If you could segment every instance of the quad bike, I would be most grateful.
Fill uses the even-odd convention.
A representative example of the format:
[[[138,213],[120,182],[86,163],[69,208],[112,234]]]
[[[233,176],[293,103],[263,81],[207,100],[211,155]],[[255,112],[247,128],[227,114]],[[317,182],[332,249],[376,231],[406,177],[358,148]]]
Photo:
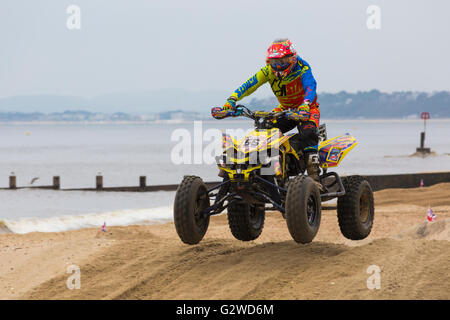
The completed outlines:
[[[319,127],[319,158],[321,170],[320,185],[305,174],[306,160],[298,145],[300,137],[298,133],[283,135],[279,129],[274,127],[277,118],[285,116],[285,112],[271,112],[252,111],[241,105],[231,111],[213,107],[212,114],[217,120],[233,116],[243,116],[254,120],[255,129],[238,142],[231,135],[223,134],[224,153],[216,159],[223,182],[210,188],[198,176],[185,176],[177,190],[174,203],[174,220],[177,233],[184,243],[193,245],[201,241],[207,230],[211,215],[216,215],[227,209],[228,221],[231,232],[236,239],[244,241],[255,240],[261,233],[264,225],[265,211],[279,210],[286,221],[288,229],[293,239],[299,243],[310,243],[318,232],[321,219],[321,202],[337,198],[337,214],[341,232],[347,239],[358,240],[366,238],[371,230],[374,217],[374,202],[373,193],[369,182],[360,176],[341,177],[335,172],[328,172],[329,168],[338,166],[344,157],[358,143],[351,135],[347,134],[327,140],[325,124]]]

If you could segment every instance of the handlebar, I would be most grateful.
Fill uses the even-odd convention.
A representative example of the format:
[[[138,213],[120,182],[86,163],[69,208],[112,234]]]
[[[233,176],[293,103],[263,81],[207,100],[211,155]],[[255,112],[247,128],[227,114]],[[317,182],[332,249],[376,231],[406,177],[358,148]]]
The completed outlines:
[[[232,116],[232,117],[243,116],[249,118],[253,120],[264,119],[273,119],[281,117],[285,115],[287,110],[279,112],[254,111],[252,111],[243,105],[238,105],[233,109],[224,110],[221,108],[216,107],[211,109],[211,113],[213,117],[217,119],[221,119],[226,118]]]
[[[242,109],[242,115],[252,119],[255,120],[259,118],[268,119],[272,119],[279,118],[285,115],[287,111],[276,112],[258,111],[252,111],[250,110],[246,107],[242,105],[236,105],[236,110]]]
[[[304,121],[310,118],[310,112],[300,111],[294,112],[291,110],[286,110],[278,112],[252,111],[243,105],[237,105],[234,109],[230,109],[224,110],[222,108],[216,107],[211,109],[211,113],[214,118],[219,119],[223,119],[228,117],[232,117],[243,116],[251,119],[255,121],[260,121],[261,119],[268,120],[273,120],[282,117],[286,116],[290,119],[296,121]]]

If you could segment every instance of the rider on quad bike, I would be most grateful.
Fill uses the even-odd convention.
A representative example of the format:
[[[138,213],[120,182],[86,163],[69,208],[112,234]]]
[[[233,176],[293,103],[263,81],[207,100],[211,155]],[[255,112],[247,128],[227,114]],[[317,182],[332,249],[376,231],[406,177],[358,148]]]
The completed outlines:
[[[300,57],[289,39],[275,39],[267,50],[266,61],[267,65],[260,70],[232,93],[223,107],[224,110],[235,108],[236,102],[256,91],[264,83],[269,82],[272,90],[279,102],[279,106],[271,110],[274,112],[289,111],[286,116],[275,120],[274,127],[278,128],[284,133],[297,127],[300,135],[293,146],[297,151],[301,150],[305,156],[308,175],[315,180],[320,189],[318,146],[319,139],[318,133],[320,114],[316,91],[316,83],[308,63]]]
[[[243,241],[255,240],[262,233],[266,211],[280,211],[292,237],[297,243],[308,243],[314,240],[320,226],[322,202],[337,199],[337,214],[340,230],[346,238],[354,240],[364,239],[370,234],[374,217],[374,206],[373,193],[369,183],[364,177],[356,175],[341,178],[338,173],[327,170],[337,167],[348,152],[356,146],[357,140],[348,133],[328,140],[324,124],[319,127],[320,114],[316,96],[316,84],[308,64],[298,56],[288,39],[274,40],[268,50],[266,65],[232,94],[223,108],[215,107],[211,109],[212,117],[219,120],[231,117],[245,117],[254,121],[254,128],[241,139],[236,139],[224,132],[222,136],[223,153],[215,158],[223,180],[216,185],[204,183],[200,176],[185,175],[177,189],[174,201],[174,222],[176,230],[182,242],[192,245],[199,243],[206,233],[211,216],[227,211],[228,221],[231,232],[236,239]],[[252,93],[265,82],[269,82],[280,104],[271,112],[252,110],[235,102]],[[299,134],[283,134],[298,127]]]

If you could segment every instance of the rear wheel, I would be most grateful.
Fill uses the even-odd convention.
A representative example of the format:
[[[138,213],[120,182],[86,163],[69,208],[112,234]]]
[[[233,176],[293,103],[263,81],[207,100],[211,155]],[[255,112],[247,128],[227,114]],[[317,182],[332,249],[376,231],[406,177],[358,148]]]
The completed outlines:
[[[234,237],[239,240],[244,241],[249,241],[254,240],[259,237],[262,232],[264,225],[265,215],[264,206],[258,206],[250,205],[244,202],[235,202],[230,204],[228,208],[228,221],[230,229]]]
[[[338,220],[341,232],[346,238],[353,240],[360,240],[365,238],[370,234],[374,218],[374,202],[373,193],[369,182],[360,176],[349,176],[342,179],[343,184],[346,192],[344,196],[339,197],[337,206]]]
[[[185,176],[177,190],[174,203],[174,221],[176,230],[180,238],[184,243],[193,245],[199,243],[205,235],[209,224],[210,216],[202,214],[202,211],[210,206],[210,203],[206,187],[201,178],[196,176]]]
[[[312,241],[316,235],[320,226],[321,216],[321,203],[320,192],[315,182],[312,178],[305,176],[296,176],[289,184],[286,200],[285,216],[288,228],[291,235],[294,240],[299,243],[308,243]]]

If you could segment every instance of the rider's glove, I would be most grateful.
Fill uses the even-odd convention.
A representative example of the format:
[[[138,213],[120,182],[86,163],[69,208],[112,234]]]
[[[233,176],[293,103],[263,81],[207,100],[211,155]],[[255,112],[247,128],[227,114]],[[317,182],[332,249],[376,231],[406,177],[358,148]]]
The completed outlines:
[[[290,120],[292,120],[298,122],[303,121],[303,117],[304,118],[300,113],[301,112],[289,111],[285,113],[285,117]]]
[[[272,108],[272,112],[276,113],[280,112],[285,111],[285,108],[284,108],[280,106],[277,107],[273,109]],[[273,118],[269,120],[274,124],[277,123],[277,119],[275,118]]]
[[[304,112],[308,112],[309,114],[310,110],[310,104],[309,100],[305,100],[303,104],[299,106],[297,111]]]
[[[297,111],[290,111],[285,114],[286,118],[290,120],[297,121],[295,122],[305,121],[309,120],[311,113],[310,115],[309,109],[309,105],[307,108],[305,107],[300,106]]]
[[[303,104],[299,106],[296,112],[291,112],[294,114],[289,117],[289,116],[287,117],[293,119],[291,120],[301,121],[305,121],[309,120],[311,114],[310,113],[310,102],[309,100],[305,100]]]
[[[231,96],[231,98],[230,96],[225,104],[224,103],[223,110],[235,109],[237,99],[235,97]]]

